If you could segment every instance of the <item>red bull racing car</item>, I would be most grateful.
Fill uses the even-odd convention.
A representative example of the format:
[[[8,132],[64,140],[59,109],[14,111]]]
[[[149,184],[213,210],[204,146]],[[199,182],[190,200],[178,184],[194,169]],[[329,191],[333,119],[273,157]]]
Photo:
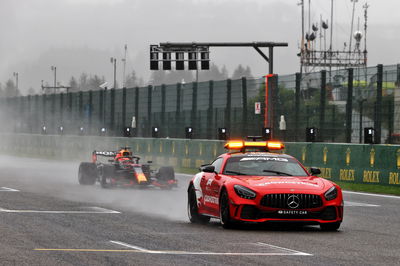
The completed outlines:
[[[152,170],[149,164],[139,164],[140,157],[133,155],[127,146],[117,151],[93,151],[92,156],[92,162],[84,162],[80,163],[78,174],[78,180],[81,185],[92,185],[99,182],[103,188],[118,187],[157,187],[163,189],[170,189],[178,186],[173,167],[167,166],[160,167],[157,171]],[[105,163],[103,159],[109,159],[105,161]]]
[[[333,182],[316,176],[321,173],[320,169],[311,167],[309,173],[294,157],[276,152],[284,148],[284,144],[277,142],[254,141],[230,141],[224,146],[231,151],[221,155],[208,165],[204,165],[200,168],[201,172],[195,175],[191,180],[188,187],[188,215],[191,222],[196,223],[205,223],[209,221],[210,217],[219,219],[224,228],[231,228],[242,222],[290,222],[319,225],[322,230],[334,231],[339,228],[343,218],[343,200],[341,188]]]

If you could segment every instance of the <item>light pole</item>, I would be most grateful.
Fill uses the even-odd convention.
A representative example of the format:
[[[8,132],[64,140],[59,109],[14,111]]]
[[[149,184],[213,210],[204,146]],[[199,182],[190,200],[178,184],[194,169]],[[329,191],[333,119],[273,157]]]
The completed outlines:
[[[56,73],[57,71],[56,66],[51,66],[51,70],[54,71],[54,94],[56,91]]]
[[[113,57],[112,58],[111,56],[110,61],[113,65],[114,73],[114,84],[113,88],[116,89],[116,63],[117,59]]]
[[[19,73],[17,72],[13,72],[13,76],[15,77],[16,81],[16,90],[18,91],[19,86],[18,83],[18,77]]]
[[[124,54],[124,58],[122,59],[123,63],[123,73],[122,86],[124,89],[126,85],[125,82],[125,78],[126,68],[126,64],[127,48],[127,44],[125,44],[124,49],[125,50]]]

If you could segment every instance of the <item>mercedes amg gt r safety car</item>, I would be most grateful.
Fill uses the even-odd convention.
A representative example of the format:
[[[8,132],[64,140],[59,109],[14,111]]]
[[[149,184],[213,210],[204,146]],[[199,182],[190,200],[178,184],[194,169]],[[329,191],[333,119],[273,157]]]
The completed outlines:
[[[78,180],[81,185],[93,185],[98,181],[104,189],[117,186],[124,187],[157,187],[163,189],[170,189],[178,186],[173,167],[167,166],[160,167],[157,171],[152,170],[149,164],[139,164],[140,157],[132,154],[128,147],[124,147],[117,151],[93,151],[92,156],[92,162],[84,162],[80,163],[78,174]],[[109,159],[106,162],[102,161],[99,157],[105,158]]]
[[[201,166],[201,171],[192,178],[188,187],[188,215],[191,223],[207,223],[211,217],[219,219],[224,228],[232,228],[240,222],[292,222],[319,225],[322,230],[334,231],[339,228],[343,218],[343,200],[341,188],[336,184],[328,180],[315,176],[321,173],[320,169],[311,167],[309,173],[301,163],[291,156],[276,151],[284,149],[283,143],[267,141],[230,141],[224,146],[231,151],[217,157],[211,164]]]

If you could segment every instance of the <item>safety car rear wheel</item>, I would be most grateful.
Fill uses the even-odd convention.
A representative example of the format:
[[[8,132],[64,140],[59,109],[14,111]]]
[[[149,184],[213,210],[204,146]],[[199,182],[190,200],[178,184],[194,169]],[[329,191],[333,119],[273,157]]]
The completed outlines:
[[[198,213],[198,209],[196,195],[195,190],[193,186],[190,186],[189,190],[188,191],[188,203],[187,207],[188,215],[190,222],[194,223],[203,224],[208,223],[210,219],[210,217],[202,215]]]
[[[321,230],[324,231],[334,231],[338,230],[341,224],[340,222],[335,222],[333,223],[321,223],[320,226]]]
[[[86,162],[82,162],[79,166],[78,174],[78,178],[79,184],[84,185],[91,185],[95,184],[97,176],[96,167],[97,166],[93,163]]]

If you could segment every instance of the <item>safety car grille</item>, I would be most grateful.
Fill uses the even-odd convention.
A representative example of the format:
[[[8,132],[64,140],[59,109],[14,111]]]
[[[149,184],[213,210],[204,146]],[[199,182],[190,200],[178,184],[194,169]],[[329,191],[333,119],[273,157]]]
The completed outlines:
[[[261,200],[260,204],[265,207],[285,209],[304,209],[317,208],[322,206],[322,201],[320,195],[308,194],[285,194],[268,194],[264,196]]]

